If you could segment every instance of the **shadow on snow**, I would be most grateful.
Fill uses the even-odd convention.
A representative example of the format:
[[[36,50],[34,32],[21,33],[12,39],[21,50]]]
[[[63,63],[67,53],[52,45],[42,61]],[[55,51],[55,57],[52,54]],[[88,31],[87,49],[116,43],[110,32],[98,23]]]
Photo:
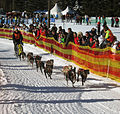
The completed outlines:
[[[23,91],[37,93],[68,93],[75,92],[73,93],[78,92],[84,92],[99,91],[103,91],[111,89],[118,87],[120,87],[120,86],[115,85],[117,84],[104,83],[99,85],[95,84],[97,85],[91,85],[86,88],[85,86],[73,88],[74,87],[57,87],[53,86],[47,87],[42,87],[28,86],[16,84],[9,84],[0,86],[0,90],[4,89],[5,90],[21,91]],[[91,88],[91,89],[92,90],[88,90],[87,88]],[[99,88],[102,88],[102,90],[97,89]],[[93,88],[95,88],[93,91],[92,87]]]
[[[81,100],[83,99],[79,100],[80,99],[76,100],[78,99],[72,100],[46,100],[48,101],[42,100],[22,100],[14,99],[12,100],[0,100],[0,104],[8,104],[21,103],[38,103],[43,104],[41,103],[45,104],[49,104],[47,103],[53,104],[60,103],[58,104],[63,103],[61,104],[66,103],[88,103],[101,102],[109,102],[117,100],[120,100],[120,99],[93,99]]]

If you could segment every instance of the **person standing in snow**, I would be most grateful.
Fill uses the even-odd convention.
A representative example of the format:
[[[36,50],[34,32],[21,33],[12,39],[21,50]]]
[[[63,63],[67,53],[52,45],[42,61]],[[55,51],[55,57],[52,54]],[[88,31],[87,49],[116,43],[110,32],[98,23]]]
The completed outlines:
[[[98,18],[96,14],[96,24],[98,22]]]
[[[74,42],[73,32],[72,32],[71,28],[68,28],[68,33],[65,45],[66,47],[70,41],[73,42]]]
[[[76,45],[80,45],[79,40],[78,36],[77,38],[77,33],[75,31],[73,34],[74,38],[74,42]]]
[[[100,35],[100,28],[101,24],[100,21],[98,21],[97,26],[98,31],[98,35]]]
[[[114,27],[114,17],[112,17],[111,20],[111,27]]]
[[[79,45],[82,45],[83,35],[83,33],[81,31],[77,33],[77,36],[79,40]]]
[[[52,31],[56,31],[54,32],[57,33],[57,28],[55,23],[52,28]]]
[[[89,25],[89,16],[87,16],[86,19],[87,25]]]
[[[115,20],[116,22],[116,23],[115,27],[119,27],[119,18],[117,16]]]

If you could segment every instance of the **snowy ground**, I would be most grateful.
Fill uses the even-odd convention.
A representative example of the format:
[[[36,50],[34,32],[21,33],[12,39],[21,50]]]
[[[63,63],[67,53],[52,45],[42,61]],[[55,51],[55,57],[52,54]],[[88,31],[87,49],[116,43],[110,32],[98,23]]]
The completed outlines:
[[[35,56],[36,54],[41,55],[43,61],[47,61],[49,59],[54,59],[55,63],[54,65],[54,69],[52,77],[54,79],[50,80],[49,77],[47,80],[43,74],[42,76],[41,71],[37,72],[34,64],[34,67],[28,66],[27,62],[25,61],[21,61],[14,56],[13,45],[11,40],[4,39],[0,39],[0,67],[3,71],[0,71],[0,77],[4,77],[4,83],[1,83],[0,90],[0,114],[120,114],[120,83],[118,83],[109,79],[98,76],[91,73],[88,77],[88,79],[85,84],[85,86],[81,86],[81,82],[76,82],[75,85],[76,88],[72,88],[71,84],[69,81],[69,86],[67,88],[66,83],[63,74],[61,71],[63,66],[71,64],[77,67],[78,68],[79,67],[69,62],[59,58],[44,51],[43,50],[28,44],[24,44],[24,50],[27,54],[27,52],[33,52]]]

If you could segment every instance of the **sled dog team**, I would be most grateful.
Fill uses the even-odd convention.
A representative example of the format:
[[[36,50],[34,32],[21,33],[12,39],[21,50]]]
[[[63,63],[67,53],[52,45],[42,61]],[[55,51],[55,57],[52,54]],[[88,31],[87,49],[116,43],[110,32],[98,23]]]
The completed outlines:
[[[51,80],[53,78],[51,77],[53,72],[54,65],[54,61],[55,60],[51,59],[45,62],[41,60],[42,58],[42,57],[38,55],[34,56],[32,52],[30,52],[26,55],[23,51],[20,56],[20,59],[21,61],[21,57],[24,61],[26,57],[27,59],[27,61],[30,66],[31,64],[33,68],[34,61],[36,64],[36,68],[38,73],[38,67],[43,75],[43,71],[44,72],[46,79],[48,76]],[[74,86],[74,84],[77,80],[77,82],[80,81],[80,77],[78,76],[81,76],[82,86],[83,86],[87,78],[87,75],[90,73],[89,70],[87,70],[79,68],[76,73],[76,67],[72,68],[74,67],[71,65],[67,65],[69,66],[64,66],[62,70],[63,73],[67,82],[67,86],[68,84],[69,79],[72,83],[73,88]]]

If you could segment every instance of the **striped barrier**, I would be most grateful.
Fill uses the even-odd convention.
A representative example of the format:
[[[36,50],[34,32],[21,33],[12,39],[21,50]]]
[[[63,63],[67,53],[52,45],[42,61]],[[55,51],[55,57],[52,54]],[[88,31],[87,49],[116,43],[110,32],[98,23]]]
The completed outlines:
[[[119,82],[120,82],[120,51],[116,51],[110,47],[103,49],[90,48],[89,46],[79,46],[74,44],[70,42],[68,46],[67,47],[63,44],[61,44],[54,40],[54,38],[53,38],[42,36],[38,39],[35,39],[37,38],[33,36],[33,34],[23,31],[21,31],[23,36],[23,40],[25,43],[34,44],[39,47],[47,51],[51,52],[51,46],[53,50],[52,50],[54,54],[62,58],[72,62],[78,65],[83,68],[88,69],[93,73],[101,76],[108,77]],[[13,31],[9,29],[0,29],[0,37],[5,38],[12,39],[12,37]]]

